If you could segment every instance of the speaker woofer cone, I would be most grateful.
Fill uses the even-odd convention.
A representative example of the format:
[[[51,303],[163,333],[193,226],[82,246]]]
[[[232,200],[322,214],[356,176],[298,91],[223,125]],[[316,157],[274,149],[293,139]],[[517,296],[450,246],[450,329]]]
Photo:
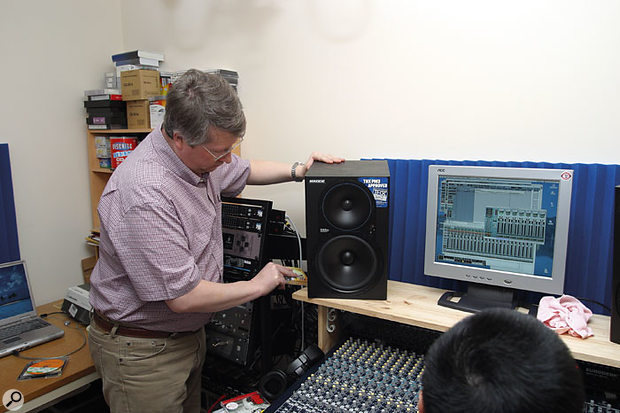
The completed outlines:
[[[319,251],[317,255],[319,274],[333,289],[347,293],[360,291],[370,286],[380,265],[379,258],[373,247],[362,238],[348,235],[341,235],[328,240]]]
[[[324,196],[322,206],[322,210],[326,219],[330,225],[342,230],[354,230],[366,224],[372,215],[373,209],[373,199],[366,189],[359,185],[347,182],[338,184],[331,187]]]

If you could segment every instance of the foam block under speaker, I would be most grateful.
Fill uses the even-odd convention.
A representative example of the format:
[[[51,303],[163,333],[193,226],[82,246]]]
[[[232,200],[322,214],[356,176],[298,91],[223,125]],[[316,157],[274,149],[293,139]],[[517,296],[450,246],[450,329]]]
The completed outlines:
[[[386,161],[347,161],[340,164],[315,163],[305,176],[307,249],[308,265],[308,294],[310,298],[346,298],[385,299],[387,294],[388,254],[389,180],[389,169]]]

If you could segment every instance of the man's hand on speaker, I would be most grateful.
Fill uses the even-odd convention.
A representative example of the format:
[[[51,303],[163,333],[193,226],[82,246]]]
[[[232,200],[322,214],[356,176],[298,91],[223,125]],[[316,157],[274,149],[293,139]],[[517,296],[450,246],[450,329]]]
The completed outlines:
[[[307,161],[305,162],[302,174],[297,174],[302,177],[303,177],[310,168],[314,161],[318,161],[331,164],[336,163],[341,163],[345,161],[345,159],[341,157],[334,156],[329,154],[325,154],[318,152],[312,152]]]
[[[263,296],[269,293],[277,287],[278,288],[283,289],[285,285],[285,277],[294,277],[295,273],[290,268],[270,262],[264,266],[262,270],[253,278],[249,281],[255,283],[261,294]]]

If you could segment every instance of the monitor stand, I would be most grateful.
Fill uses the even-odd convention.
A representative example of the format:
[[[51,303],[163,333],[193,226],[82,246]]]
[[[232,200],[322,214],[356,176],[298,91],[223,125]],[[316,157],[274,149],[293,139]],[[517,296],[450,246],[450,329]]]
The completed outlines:
[[[500,287],[478,284],[468,284],[467,293],[450,291],[444,293],[438,301],[438,305],[468,312],[477,312],[489,308],[506,308],[513,309],[517,306],[515,294],[516,290]],[[453,301],[452,298],[461,298],[457,301]]]

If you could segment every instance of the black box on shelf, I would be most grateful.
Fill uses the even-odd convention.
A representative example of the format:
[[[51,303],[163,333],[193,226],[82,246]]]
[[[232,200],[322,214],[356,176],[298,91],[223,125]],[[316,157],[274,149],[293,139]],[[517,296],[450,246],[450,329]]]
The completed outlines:
[[[113,108],[125,110],[126,108],[126,102],[124,101],[112,100],[108,99],[106,100],[88,101],[84,101],[84,106],[87,110],[91,108]]]

